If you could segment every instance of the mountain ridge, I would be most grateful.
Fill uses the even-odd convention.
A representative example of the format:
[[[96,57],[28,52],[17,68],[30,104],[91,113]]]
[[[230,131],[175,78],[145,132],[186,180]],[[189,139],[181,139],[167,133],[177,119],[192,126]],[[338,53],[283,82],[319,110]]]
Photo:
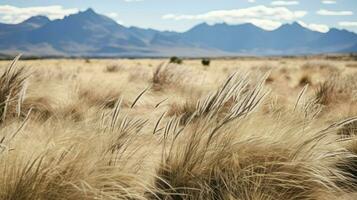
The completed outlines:
[[[51,20],[44,16],[34,16],[18,24],[6,24],[0,23],[0,53],[11,53],[20,52],[37,56],[51,55],[72,56],[147,56],[154,57],[175,55],[192,57],[201,56],[250,55],[284,55],[350,52],[355,52],[357,44],[357,34],[349,31],[332,28],[326,33],[317,32],[304,27],[297,22],[283,25],[274,30],[268,31],[249,23],[234,25],[223,23],[210,25],[206,23],[199,24],[184,32],[159,31],[154,29],[145,29],[137,27],[126,27],[119,24],[109,17],[96,13],[92,8],[67,16],[62,19]]]

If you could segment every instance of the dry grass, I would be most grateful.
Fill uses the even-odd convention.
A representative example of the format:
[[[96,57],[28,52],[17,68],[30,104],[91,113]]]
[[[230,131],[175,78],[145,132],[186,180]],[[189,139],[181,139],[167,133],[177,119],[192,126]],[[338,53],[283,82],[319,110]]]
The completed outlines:
[[[0,91],[0,122],[4,122],[8,116],[12,116],[21,115],[21,107],[24,97],[26,90],[25,83],[27,77],[25,74],[24,68],[16,68],[16,63],[20,57],[17,57],[5,70],[0,77],[0,86],[1,84]]]
[[[201,199],[216,200],[312,200],[354,199],[357,193],[356,134],[357,99],[356,68],[346,67],[349,61],[304,60],[295,58],[291,59],[278,59],[214,60],[208,68],[203,67],[200,60],[185,60],[184,65],[169,64],[164,60],[100,60],[92,59],[88,62],[76,60],[53,60],[21,61],[16,68],[16,60],[7,68],[8,62],[0,62],[3,72],[0,78],[1,128],[0,139],[0,199],[8,200],[17,199],[37,200],[41,199],[68,200],[80,199],[181,200],[197,200]],[[121,63],[125,68],[109,67],[111,63]]]
[[[105,71],[106,72],[111,73],[120,71],[121,67],[120,66],[116,64],[111,64],[113,65],[107,65]]]

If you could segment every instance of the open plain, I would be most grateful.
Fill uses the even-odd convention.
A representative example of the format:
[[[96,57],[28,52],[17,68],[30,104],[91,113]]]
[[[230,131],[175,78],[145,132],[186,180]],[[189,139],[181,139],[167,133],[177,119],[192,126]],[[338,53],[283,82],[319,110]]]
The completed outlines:
[[[329,58],[322,57],[211,59],[209,65],[203,65],[200,59],[188,59],[179,64],[169,63],[168,59],[56,59],[38,60],[0,61],[0,127],[0,199],[6,200],[37,199],[174,199],[274,200],[341,199],[356,199],[357,188],[357,61],[350,56]]]

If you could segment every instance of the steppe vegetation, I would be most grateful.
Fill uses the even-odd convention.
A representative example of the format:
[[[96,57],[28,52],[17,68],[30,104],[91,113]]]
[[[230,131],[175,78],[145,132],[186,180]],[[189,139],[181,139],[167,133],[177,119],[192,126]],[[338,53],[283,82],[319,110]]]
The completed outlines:
[[[348,59],[292,58],[211,59],[205,66],[201,60],[182,60],[177,58],[175,62],[163,59],[119,59],[113,60],[83,59],[21,60],[17,58],[13,61],[0,61],[0,200],[7,200],[76,200],[80,199],[181,200],[313,200],[357,199],[357,80],[357,61]]]

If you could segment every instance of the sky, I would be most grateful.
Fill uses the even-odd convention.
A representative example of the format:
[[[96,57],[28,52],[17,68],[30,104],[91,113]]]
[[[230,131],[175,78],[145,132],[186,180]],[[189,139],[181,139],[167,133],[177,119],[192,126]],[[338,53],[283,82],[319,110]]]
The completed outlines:
[[[290,23],[295,21],[306,27],[316,31],[325,32],[332,28],[346,29],[352,31],[357,32],[357,0],[0,0],[0,23],[18,23],[34,15],[45,15],[52,19],[62,18],[67,15],[71,14],[91,8],[98,13],[106,15],[125,26],[135,26],[145,28],[152,28],[160,30],[166,30],[183,32],[200,23],[205,22],[211,24],[224,22],[228,24],[252,23],[266,30],[273,30],[285,23]]]

